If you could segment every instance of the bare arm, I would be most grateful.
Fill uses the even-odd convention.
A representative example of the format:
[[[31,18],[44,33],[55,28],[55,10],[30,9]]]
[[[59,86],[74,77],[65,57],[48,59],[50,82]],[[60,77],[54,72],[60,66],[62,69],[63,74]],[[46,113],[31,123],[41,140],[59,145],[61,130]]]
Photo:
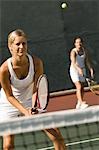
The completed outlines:
[[[71,62],[74,67],[77,67],[76,62],[76,55],[75,51],[71,50],[70,57]]]
[[[89,70],[90,70],[91,75],[92,79],[94,75],[93,76],[94,72],[92,67],[92,63],[90,57],[90,56],[87,50],[85,50],[86,56],[85,62]]]
[[[27,116],[28,114],[29,116],[29,114],[28,110],[24,108],[20,102],[15,98],[12,92],[10,81],[10,75],[8,69],[7,62],[6,62],[3,64],[2,65],[0,68],[0,79],[1,85],[4,90],[8,101],[22,113]]]
[[[35,71],[34,80],[34,86],[32,100],[32,107],[34,107],[36,98],[36,91],[37,91],[36,87],[39,76],[43,74],[44,73],[43,68],[43,61],[42,63],[41,59],[37,58],[39,57],[33,56],[34,64]]]
[[[85,61],[87,62],[85,62],[89,70],[90,70],[91,67],[92,69],[91,64],[91,60],[89,54],[87,50],[85,50],[86,56],[86,57]]]

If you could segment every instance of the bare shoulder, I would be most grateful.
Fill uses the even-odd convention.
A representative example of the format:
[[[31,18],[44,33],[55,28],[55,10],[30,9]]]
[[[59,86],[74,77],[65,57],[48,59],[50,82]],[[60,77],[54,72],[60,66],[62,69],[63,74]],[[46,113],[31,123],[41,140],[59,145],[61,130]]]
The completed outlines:
[[[43,61],[38,57],[34,55],[32,56],[33,58],[33,60],[35,71],[40,73],[37,74],[41,73],[40,74],[44,73],[43,72]]]
[[[35,64],[39,64],[42,63],[42,60],[38,57],[34,55],[32,56]]]
[[[0,67],[0,74],[7,74],[8,72],[8,68],[7,61],[5,61]]]
[[[3,80],[4,81],[6,82],[7,78],[8,80],[10,76],[8,68],[7,61],[5,61],[0,67],[0,86]]]
[[[90,57],[90,54],[88,49],[86,48],[84,48],[84,50],[86,57]]]
[[[76,55],[76,48],[73,48],[72,50],[71,48],[70,55]]]
[[[36,67],[40,66],[44,65],[43,64],[42,60],[38,57],[34,55],[32,56],[34,64]]]

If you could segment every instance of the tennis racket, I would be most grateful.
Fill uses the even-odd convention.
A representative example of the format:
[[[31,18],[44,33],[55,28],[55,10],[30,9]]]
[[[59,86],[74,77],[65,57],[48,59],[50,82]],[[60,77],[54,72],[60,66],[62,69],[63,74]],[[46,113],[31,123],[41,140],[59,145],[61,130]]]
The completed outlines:
[[[95,81],[94,80],[89,78],[85,78],[89,88],[91,92],[95,93],[94,94],[99,96],[99,83]]]
[[[37,84],[37,91],[35,104],[33,109],[32,107],[32,112],[35,112],[37,110],[39,113],[46,112],[46,110],[49,100],[49,91],[48,80],[45,74],[41,75],[38,79]]]

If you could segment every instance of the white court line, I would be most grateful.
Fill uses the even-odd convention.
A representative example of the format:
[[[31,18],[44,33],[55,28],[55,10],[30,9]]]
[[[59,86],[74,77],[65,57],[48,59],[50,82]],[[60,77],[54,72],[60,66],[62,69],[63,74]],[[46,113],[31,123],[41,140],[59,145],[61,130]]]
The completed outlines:
[[[93,139],[95,138],[88,140],[88,139],[83,141],[79,141],[70,143],[67,143],[66,146],[69,146],[81,144],[90,142],[99,141],[99,138],[97,138]],[[36,150],[49,150],[55,148],[52,146],[50,147],[49,147],[38,149]]]

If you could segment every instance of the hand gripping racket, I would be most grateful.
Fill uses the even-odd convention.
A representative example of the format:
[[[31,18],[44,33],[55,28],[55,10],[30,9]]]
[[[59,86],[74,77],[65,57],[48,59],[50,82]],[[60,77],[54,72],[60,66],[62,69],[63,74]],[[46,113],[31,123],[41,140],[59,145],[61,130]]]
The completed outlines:
[[[45,112],[49,101],[49,91],[48,82],[47,78],[45,74],[44,74],[40,76],[37,82],[37,91],[35,105],[33,109],[32,107],[32,111],[35,112],[37,109],[39,113],[41,112]]]
[[[85,78],[89,88],[91,92],[95,93],[94,94],[99,96],[99,83],[91,79],[87,78]]]

